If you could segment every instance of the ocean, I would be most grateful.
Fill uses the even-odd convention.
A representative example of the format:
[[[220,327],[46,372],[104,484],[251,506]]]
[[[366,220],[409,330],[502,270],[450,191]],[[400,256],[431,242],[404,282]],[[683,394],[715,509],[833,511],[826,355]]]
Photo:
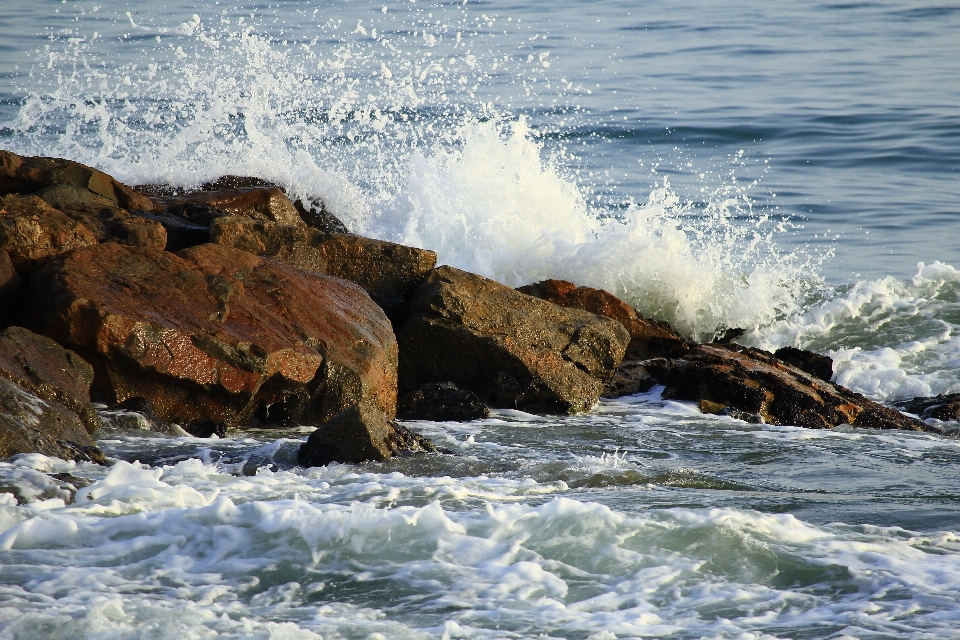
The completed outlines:
[[[832,356],[836,382],[884,403],[960,389],[960,4],[916,2],[726,2],[394,0],[134,3],[115,0],[0,0],[0,149],[77,159],[131,184],[166,183],[190,187],[225,174],[256,175],[279,183],[297,197],[320,200],[356,233],[436,250],[439,261],[517,286],[550,277],[606,289],[693,339],[707,340],[735,326],[746,330],[738,342],[767,349],[792,345]],[[690,403],[663,400],[657,387],[645,394],[601,402],[586,415],[550,418],[503,410],[471,423],[406,423],[455,453],[305,469],[296,466],[296,450],[310,429],[244,431],[220,439],[162,438],[103,430],[98,443],[114,464],[105,467],[26,454],[0,463],[0,484],[18,493],[0,492],[0,638],[231,638],[591,638],[960,638],[960,442],[956,423],[942,423],[946,434],[761,426],[701,413]]]

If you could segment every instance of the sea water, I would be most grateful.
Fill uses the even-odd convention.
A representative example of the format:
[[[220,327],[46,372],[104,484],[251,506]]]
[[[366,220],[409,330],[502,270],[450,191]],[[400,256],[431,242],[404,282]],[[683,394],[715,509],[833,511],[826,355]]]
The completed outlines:
[[[836,381],[881,402],[960,391],[960,238],[953,232],[960,209],[960,7],[922,3],[399,2],[142,3],[5,0],[0,7],[0,146],[21,153],[66,157],[99,167],[130,184],[163,182],[189,187],[226,173],[262,176],[305,198],[321,201],[357,233],[436,250],[440,261],[516,286],[552,276],[611,290],[645,313],[703,341],[732,326],[747,329],[741,342],[770,349],[792,344],[832,356]],[[557,419],[501,410],[477,422],[408,424],[457,454],[307,469],[295,466],[297,448],[310,429],[248,431],[210,440],[103,431],[98,442],[113,463],[109,468],[28,455],[0,463],[0,638],[960,638],[959,442],[949,435],[750,425],[661,399],[656,387],[650,393],[601,403],[587,414]]]

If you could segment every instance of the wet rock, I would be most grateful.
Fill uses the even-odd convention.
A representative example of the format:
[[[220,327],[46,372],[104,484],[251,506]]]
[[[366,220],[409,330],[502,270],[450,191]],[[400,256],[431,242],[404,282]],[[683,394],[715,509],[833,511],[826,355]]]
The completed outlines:
[[[458,389],[456,385],[448,382],[427,384],[414,391],[401,396],[398,401],[397,418],[405,420],[453,421],[462,422],[490,417],[489,408],[471,391]]]
[[[244,217],[257,220],[301,227],[306,226],[293,204],[279,187],[247,187],[249,188],[226,189],[211,191],[200,191],[178,195],[153,198],[156,207],[165,209],[176,206],[205,205],[219,209],[231,215]]]
[[[14,267],[22,273],[26,274],[70,251],[97,243],[97,238],[89,228],[50,206],[37,196],[11,195],[0,196],[0,249],[7,253]]]
[[[774,356],[785,362],[822,380],[831,381],[833,374],[833,362],[830,357],[813,352],[792,347],[783,347],[774,352]]]
[[[916,397],[910,400],[899,402],[895,404],[910,413],[918,415],[924,419],[931,418],[943,421],[960,421],[960,394],[942,394],[932,397]]]
[[[51,339],[20,327],[9,327],[0,331],[0,377],[9,380],[42,400],[62,406],[76,415],[90,435],[102,425],[90,402],[90,391],[94,378],[93,367],[72,351],[62,347]]]
[[[30,157],[19,156],[11,152],[0,150],[0,195],[12,193],[17,194],[29,194],[54,185],[71,185],[85,189],[108,200],[115,205],[125,209],[151,210],[153,205],[149,198],[100,171],[79,163],[58,158]]]
[[[14,316],[19,310],[22,303],[20,296],[23,288],[23,284],[6,250],[0,248],[0,327],[13,321]]]
[[[320,423],[363,399],[390,416],[395,414],[397,346],[388,320],[362,289],[344,280],[308,273],[228,247],[208,244],[173,253],[103,243],[77,251],[33,274],[26,298],[26,322],[37,331],[81,352],[96,368],[95,397],[111,405],[136,396],[150,400],[160,420],[179,424],[194,435],[204,436],[247,424],[253,418],[281,425]]]
[[[194,223],[182,216],[175,215],[166,210],[162,210],[151,213],[137,211],[136,215],[147,220],[154,221],[162,225],[166,233],[166,243],[164,250],[174,252],[187,248],[210,242],[210,232],[209,227]]]
[[[0,378],[0,459],[23,453],[38,453],[59,458],[104,463],[105,459],[76,414],[60,404],[45,401],[6,378]]]
[[[637,361],[660,357],[679,357],[688,351],[690,347],[683,338],[665,323],[646,319],[627,304],[612,294],[604,290],[587,287],[578,287],[571,282],[560,280],[546,280],[517,288],[521,292],[566,307],[580,308],[595,314],[616,319],[630,332],[631,340],[624,356],[624,361]]]
[[[843,387],[813,376],[761,350],[733,345],[699,345],[683,358],[672,361],[672,365],[662,373],[663,398],[704,402],[715,413],[729,408],[729,415],[738,416],[734,411],[761,417],[768,424],[797,426],[809,428],[827,428],[847,424],[857,427],[881,429],[902,429],[922,431],[937,431],[933,427],[890,408],[878,404]]]
[[[370,461],[384,461],[399,453],[419,451],[436,452],[436,448],[431,441],[391,421],[378,410],[363,403],[358,403],[323,424],[309,436],[298,452],[298,464],[304,467],[321,466],[334,462],[347,463],[360,463]]]
[[[620,363],[630,336],[619,322],[578,309],[561,307],[540,299],[523,294],[491,280],[446,266],[432,270],[411,299],[409,318],[398,336],[401,351],[400,374],[402,390],[411,391],[431,382],[454,382],[458,387],[473,391],[488,406],[557,414],[588,411],[598,399],[605,383]]]
[[[301,200],[295,200],[294,205],[300,216],[309,227],[328,233],[350,234],[349,230],[343,222],[333,214],[326,209],[323,202],[319,201],[310,201],[307,205]]]
[[[353,235],[324,233],[317,230],[232,217],[216,219],[211,226],[211,238],[213,242],[241,249],[258,255],[270,257],[300,269],[343,278],[359,284],[387,313],[392,320],[403,314],[406,300],[436,263],[436,254],[430,251]]]
[[[612,378],[605,386],[602,394],[603,398],[617,398],[646,392],[656,385],[656,380],[648,370],[646,361],[624,361],[617,369]]]
[[[152,404],[149,400],[139,397],[132,397],[98,412],[104,427],[109,429],[124,430],[149,431],[173,437],[186,436],[191,435],[177,425],[168,423],[160,419],[156,414]]]

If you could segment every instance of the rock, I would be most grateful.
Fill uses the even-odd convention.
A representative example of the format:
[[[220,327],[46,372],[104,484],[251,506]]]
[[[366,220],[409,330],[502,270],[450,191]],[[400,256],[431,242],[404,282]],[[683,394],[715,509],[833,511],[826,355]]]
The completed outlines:
[[[735,345],[699,345],[683,358],[675,360],[657,378],[664,385],[663,398],[711,403],[703,405],[715,413],[729,408],[729,414],[738,418],[740,412],[757,416],[768,424],[797,426],[809,428],[828,428],[845,424],[863,428],[937,431],[933,427],[890,408],[878,404],[843,387],[810,375],[764,351]]]
[[[355,464],[370,461],[385,461],[398,453],[415,451],[436,452],[436,448],[431,441],[391,421],[375,408],[363,403],[358,403],[344,411],[316,429],[298,451],[298,464],[304,467],[321,466],[335,462]]]
[[[199,191],[214,191],[244,189],[266,187],[270,188],[273,187],[279,188],[280,185],[257,177],[230,175],[224,175],[212,181],[205,182],[199,187]]]
[[[349,234],[349,230],[340,219],[327,210],[322,202],[318,201],[311,201],[308,209],[302,200],[295,200],[294,205],[300,216],[309,227],[328,233],[332,233]]]
[[[98,240],[90,229],[49,205],[37,196],[0,195],[0,249],[6,252],[17,270],[26,275],[46,263],[76,249],[96,244]]]
[[[191,435],[176,424],[169,424],[157,417],[152,404],[149,400],[139,397],[131,397],[124,401],[98,412],[104,427],[109,429],[124,430],[149,431],[173,437],[188,436]]]
[[[33,274],[26,298],[26,322],[37,331],[81,352],[93,364],[97,374],[94,390],[97,398],[111,405],[135,396],[149,399],[161,420],[179,424],[194,435],[204,436],[247,424],[254,416],[263,424],[321,423],[361,400],[372,403],[389,417],[395,414],[397,346],[388,320],[362,289],[344,280],[308,273],[225,246],[209,244],[171,253],[111,244],[103,244],[79,250]]]
[[[833,362],[830,357],[813,352],[792,347],[783,347],[774,352],[774,356],[785,362],[822,380],[830,382],[833,376]]]
[[[135,212],[139,217],[159,223],[164,229],[166,234],[166,243],[164,250],[174,252],[197,245],[210,243],[210,231],[208,226],[204,226],[192,222],[184,216],[175,215],[166,210],[162,210],[151,213],[143,212]]]
[[[960,394],[943,394],[933,397],[916,397],[911,400],[899,402],[895,404],[910,413],[918,415],[923,419],[932,418],[943,421],[960,421]]]
[[[0,377],[0,459],[23,453],[38,453],[59,458],[93,462],[105,464],[104,457],[75,413],[56,403],[47,402],[7,379]]]
[[[646,392],[656,385],[656,380],[647,369],[647,361],[624,361],[617,369],[612,378],[606,385],[602,393],[603,398],[616,398]]]
[[[90,435],[100,427],[101,423],[90,402],[90,391],[94,378],[93,368],[73,351],[64,348],[49,338],[20,327],[9,327],[0,331],[0,377],[7,379],[43,400],[61,405],[76,414]]]
[[[158,208],[169,208],[174,206],[199,205],[208,205],[224,211],[231,215],[239,216],[257,220],[287,225],[305,227],[304,223],[293,204],[279,187],[248,187],[250,188],[227,189],[212,191],[200,191],[178,195],[159,197],[152,200]]]
[[[398,401],[397,418],[405,420],[454,421],[462,422],[486,418],[490,415],[489,409],[473,392],[459,389],[452,383],[429,383],[414,391],[401,396]]]
[[[359,284],[387,313],[392,321],[404,313],[406,300],[436,263],[436,253],[430,251],[352,235],[323,233],[317,230],[225,216],[212,222],[210,234],[212,242],[241,249],[258,255],[270,257],[300,269],[340,277]]]
[[[0,150],[0,194],[30,194],[49,186],[61,184],[81,187],[107,199],[114,204],[125,209],[151,210],[153,205],[150,199],[131,188],[118,182],[108,175],[85,165],[64,159],[39,157],[22,157],[8,151]]]
[[[5,249],[0,248],[0,327],[13,321],[14,316],[19,310],[22,303],[20,297],[23,287],[23,283],[17,272],[9,255]]]
[[[452,382],[461,388],[473,391],[489,406],[558,414],[587,411],[595,404],[604,386],[620,362],[630,337],[619,322],[578,309],[566,308],[521,293],[491,280],[443,265],[430,272],[410,301],[410,316],[398,336],[401,351],[400,376],[402,391],[412,391],[429,382]]]
[[[637,361],[660,357],[678,357],[689,351],[689,346],[683,338],[665,323],[646,319],[622,300],[604,290],[587,287],[578,287],[574,284],[564,280],[546,280],[517,288],[520,292],[549,301],[560,306],[579,308],[595,314],[616,319],[630,332],[631,340],[624,356],[624,361]]]

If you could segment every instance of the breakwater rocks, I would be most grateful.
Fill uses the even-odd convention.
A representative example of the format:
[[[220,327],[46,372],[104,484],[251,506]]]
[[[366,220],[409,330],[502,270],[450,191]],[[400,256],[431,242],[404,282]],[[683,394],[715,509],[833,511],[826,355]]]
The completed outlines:
[[[663,397],[697,402],[704,413],[722,413],[746,420],[818,428],[847,424],[861,427],[936,430],[932,426],[830,383],[832,364],[827,357],[788,347],[773,354],[732,344],[694,345],[664,324],[647,319],[609,292],[550,279],[515,290],[480,276],[437,264],[435,252],[354,235],[319,202],[291,201],[281,187],[255,177],[225,176],[191,191],[156,184],[132,188],[93,168],[63,159],[26,157],[0,150],[0,457],[31,452],[102,463],[94,438],[99,429],[148,429],[167,435],[209,436],[247,427],[317,426],[298,455],[302,465],[385,460],[396,454],[438,451],[431,442],[393,421],[399,410],[400,419],[469,420],[488,416],[491,407],[561,415],[589,410],[601,396],[618,397],[664,385]]]

